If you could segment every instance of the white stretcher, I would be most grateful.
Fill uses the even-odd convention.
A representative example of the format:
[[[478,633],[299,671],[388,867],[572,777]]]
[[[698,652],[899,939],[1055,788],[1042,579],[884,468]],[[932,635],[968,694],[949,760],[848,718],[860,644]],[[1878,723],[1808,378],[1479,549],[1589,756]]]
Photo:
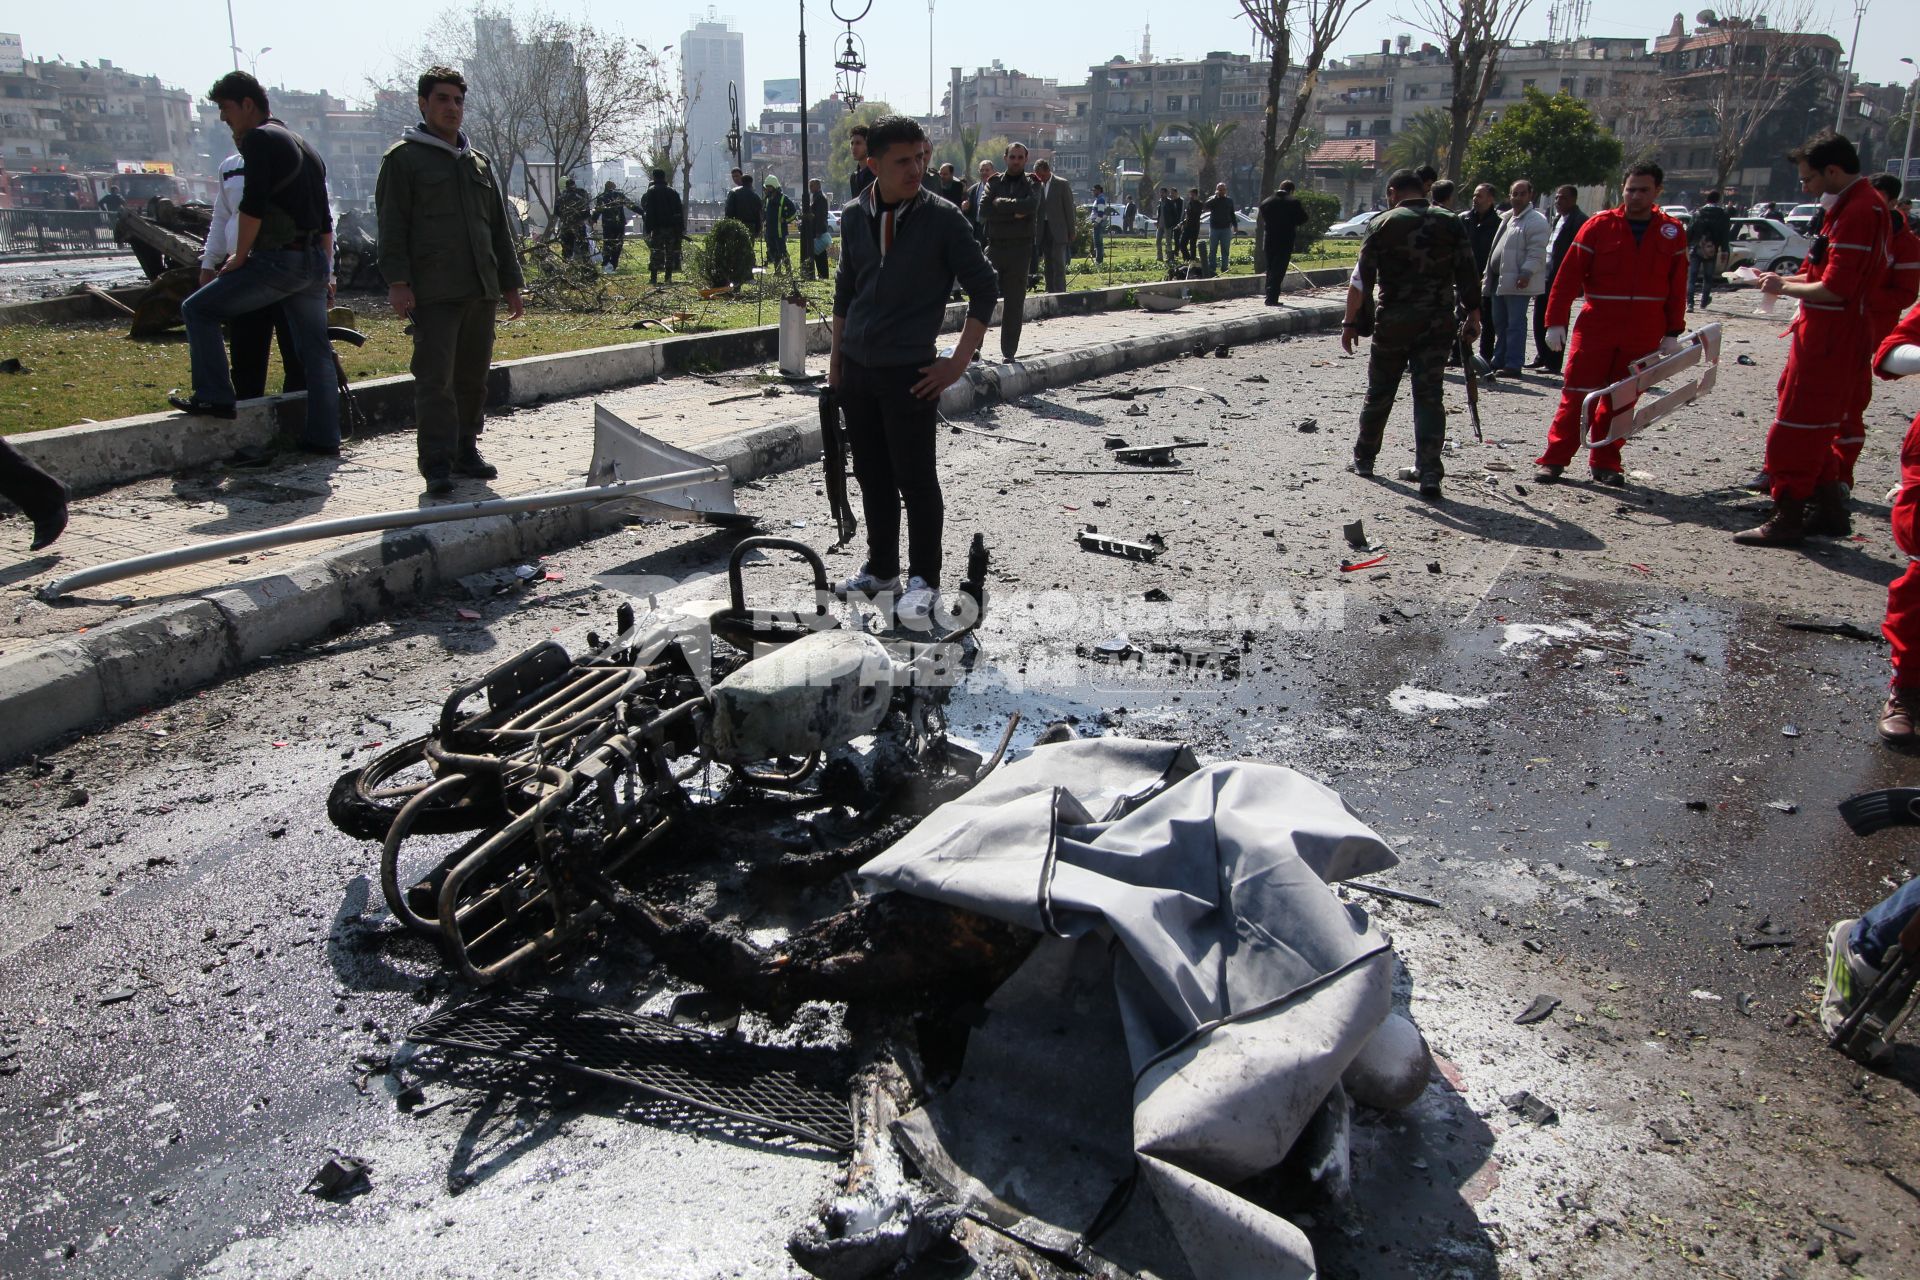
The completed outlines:
[[[1622,442],[1679,407],[1692,403],[1714,387],[1720,360],[1721,327],[1717,321],[1683,336],[1679,350],[1669,354],[1652,353],[1630,364],[1626,376],[1613,384],[1590,391],[1583,398],[1580,415],[1580,440],[1584,448],[1593,449]],[[1695,366],[1703,366],[1696,377],[1653,398],[1643,398],[1647,392],[1657,390],[1661,383]],[[1605,437],[1592,439],[1592,427],[1599,405],[1606,401],[1614,411]]]

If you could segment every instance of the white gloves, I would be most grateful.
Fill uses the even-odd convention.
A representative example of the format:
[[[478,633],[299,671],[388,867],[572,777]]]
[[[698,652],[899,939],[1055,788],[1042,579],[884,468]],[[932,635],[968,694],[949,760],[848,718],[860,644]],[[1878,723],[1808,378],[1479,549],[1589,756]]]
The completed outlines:
[[[1661,355],[1671,355],[1681,350],[1683,344],[1679,337],[1667,336],[1662,338],[1658,350]]]
[[[1555,352],[1563,352],[1566,346],[1568,331],[1566,326],[1553,326],[1546,329],[1545,334],[1546,347]]]
[[[1879,370],[1891,376],[1898,377],[1920,374],[1920,347],[1913,344],[1901,344],[1892,350],[1879,364]]]

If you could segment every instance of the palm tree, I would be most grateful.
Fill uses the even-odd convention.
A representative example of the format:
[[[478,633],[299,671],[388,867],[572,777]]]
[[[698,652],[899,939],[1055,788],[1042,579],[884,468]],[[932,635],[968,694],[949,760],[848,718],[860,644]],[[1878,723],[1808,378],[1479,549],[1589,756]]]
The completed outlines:
[[[969,125],[959,131],[958,139],[961,161],[957,171],[970,182],[975,171],[975,158],[979,150],[980,130],[977,125]]]
[[[1225,142],[1238,127],[1238,122],[1217,123],[1202,121],[1174,125],[1175,130],[1192,139],[1200,161],[1199,185],[1204,192],[1210,192],[1216,183],[1217,158]]]
[[[1383,160],[1388,167],[1395,169],[1412,169],[1429,162],[1439,171],[1446,171],[1451,146],[1452,122],[1450,114],[1438,108],[1428,108],[1408,118],[1400,132],[1394,136],[1385,149]]]
[[[1153,182],[1153,164],[1160,141],[1160,132],[1157,126],[1147,124],[1137,126],[1132,132],[1121,135],[1116,146],[1125,154],[1139,161],[1140,185],[1139,199],[1144,209],[1149,205],[1149,189]]]

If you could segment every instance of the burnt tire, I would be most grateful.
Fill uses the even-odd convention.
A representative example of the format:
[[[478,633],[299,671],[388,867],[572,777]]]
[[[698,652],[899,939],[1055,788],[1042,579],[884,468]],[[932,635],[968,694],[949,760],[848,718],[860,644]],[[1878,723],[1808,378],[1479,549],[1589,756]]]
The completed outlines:
[[[333,786],[327,800],[328,819],[342,832],[360,839],[384,840],[395,817],[418,788],[388,785],[406,771],[424,768],[427,738],[420,737],[398,745],[361,767],[341,774]],[[411,831],[421,834],[449,834],[477,830],[499,820],[505,814],[496,790],[476,784],[455,800],[432,804],[415,816]]]

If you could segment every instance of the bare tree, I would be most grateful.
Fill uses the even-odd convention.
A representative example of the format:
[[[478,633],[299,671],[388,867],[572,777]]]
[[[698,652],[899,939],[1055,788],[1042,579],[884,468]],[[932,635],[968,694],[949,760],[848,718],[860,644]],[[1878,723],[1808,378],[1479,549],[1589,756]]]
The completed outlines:
[[[1261,194],[1272,191],[1282,157],[1292,149],[1309,110],[1321,67],[1332,47],[1356,15],[1372,0],[1240,0],[1242,12],[1270,50],[1260,185]],[[1284,82],[1296,42],[1304,48],[1303,74],[1286,116],[1284,133],[1281,128]]]
[[[1800,34],[1815,23],[1811,0],[1794,0],[1782,10],[1783,0],[1726,0],[1715,23],[1680,54],[1685,63],[1662,78],[1669,109],[1706,117],[1705,133],[1713,158],[1716,187],[1724,188],[1754,139],[1774,118],[1790,96],[1819,81],[1826,73],[1820,54],[1826,35]]]
[[[526,173],[529,162],[550,162],[561,176],[583,168],[595,159],[638,155],[657,135],[654,130],[672,94],[665,61],[659,52],[581,21],[560,18],[537,9],[521,13],[482,0],[444,14],[411,59],[375,90],[386,90],[388,101],[415,99],[414,77],[426,67],[438,64],[461,69],[469,82],[464,130],[473,143],[509,172]],[[531,183],[535,198],[544,206],[547,193]]]
[[[1448,110],[1452,128],[1446,160],[1449,179],[1461,179],[1468,140],[1480,122],[1499,58],[1532,0],[1411,0],[1412,14],[1395,16],[1438,37],[1452,67],[1451,89]]]

